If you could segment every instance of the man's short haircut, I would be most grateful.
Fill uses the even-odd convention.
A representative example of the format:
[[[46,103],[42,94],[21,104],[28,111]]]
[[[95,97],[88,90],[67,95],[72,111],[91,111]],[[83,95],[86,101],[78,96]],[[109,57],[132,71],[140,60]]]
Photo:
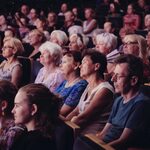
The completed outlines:
[[[140,85],[143,81],[143,64],[142,59],[133,55],[129,54],[125,54],[123,55],[122,55],[115,60],[116,65],[117,64],[126,63],[128,64],[128,68],[129,76],[137,76],[138,78],[137,86],[138,85]]]

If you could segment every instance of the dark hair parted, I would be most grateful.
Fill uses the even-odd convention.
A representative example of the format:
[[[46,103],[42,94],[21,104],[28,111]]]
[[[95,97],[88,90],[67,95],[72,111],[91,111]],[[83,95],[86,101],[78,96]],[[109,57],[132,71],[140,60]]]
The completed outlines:
[[[107,60],[105,55],[93,49],[87,49],[83,55],[84,56],[89,56],[94,64],[97,63],[101,64],[100,65],[98,72],[99,75],[103,78],[104,78],[104,72],[106,71],[107,65]]]
[[[59,112],[59,103],[60,99],[51,92],[50,91],[48,88],[41,84],[37,84],[31,83],[33,84],[29,84],[19,89],[20,92],[25,92],[29,104],[35,104],[37,107],[37,111],[34,117],[36,122],[36,128],[40,130],[45,136],[49,136],[50,137],[55,125],[57,124]]]
[[[4,111],[4,117],[8,117],[12,115],[12,114],[11,112],[14,106],[14,99],[16,95],[17,91],[17,88],[9,81],[5,80],[1,80],[0,83],[0,104],[2,101],[6,101],[7,102],[7,106],[5,110]]]
[[[126,54],[122,55],[115,60],[116,65],[117,64],[126,63],[128,64],[128,72],[130,77],[135,76],[139,77],[138,78],[137,86],[138,85],[140,85],[143,81],[143,63],[142,59],[133,55],[129,54]]]
[[[82,55],[81,52],[77,51],[67,51],[69,52],[65,52],[64,55],[65,56],[72,57],[74,61],[81,64],[82,59]],[[80,76],[80,69],[79,66],[76,70],[76,75]]]

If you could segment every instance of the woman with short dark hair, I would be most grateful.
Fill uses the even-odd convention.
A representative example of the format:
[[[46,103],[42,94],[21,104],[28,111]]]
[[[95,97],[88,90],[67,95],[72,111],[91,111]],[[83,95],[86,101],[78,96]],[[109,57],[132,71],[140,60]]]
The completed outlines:
[[[107,63],[105,55],[101,54],[101,53],[94,50],[89,50],[84,56],[82,60],[81,69],[80,73],[82,78],[86,80],[88,82],[88,86],[87,87],[84,91],[81,97],[78,105],[66,118],[66,119],[79,125],[83,134],[88,133],[95,133],[99,130],[103,129],[104,126],[107,121],[112,104],[113,100],[113,95],[114,91],[112,86],[107,82],[104,79],[104,72],[106,69]]]
[[[76,51],[70,51],[65,53],[62,59],[62,62],[60,66],[63,73],[66,79],[56,88],[55,93],[59,95],[59,96],[63,98],[62,106],[60,112],[61,115],[66,116],[76,107],[83,92],[87,85],[87,82],[84,80],[80,78],[80,70],[79,66],[81,65],[81,59],[82,61],[81,53]]]

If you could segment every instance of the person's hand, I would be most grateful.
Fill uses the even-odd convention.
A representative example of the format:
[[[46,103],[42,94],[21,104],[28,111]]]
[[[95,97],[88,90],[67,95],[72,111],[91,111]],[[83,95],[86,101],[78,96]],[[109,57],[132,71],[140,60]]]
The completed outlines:
[[[101,134],[101,132],[99,132],[95,135],[100,139],[102,139]]]
[[[71,122],[76,123],[77,123],[77,116],[74,116],[71,120]]]
[[[68,121],[67,120],[64,116],[60,115],[59,114],[59,118],[64,121]]]

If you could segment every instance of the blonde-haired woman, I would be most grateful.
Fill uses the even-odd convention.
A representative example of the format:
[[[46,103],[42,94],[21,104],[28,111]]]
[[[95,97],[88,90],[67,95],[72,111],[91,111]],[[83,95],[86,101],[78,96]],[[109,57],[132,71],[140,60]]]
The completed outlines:
[[[58,85],[64,80],[64,78],[61,71],[59,67],[59,65],[61,61],[62,54],[62,50],[60,46],[58,44],[47,41],[40,46],[39,51],[41,52],[40,59],[40,63],[43,64],[43,68],[41,68],[36,78],[35,83],[41,83],[48,87],[52,92],[53,92]]]
[[[46,38],[43,32],[39,31],[38,29],[36,29],[32,30],[29,34],[29,42],[30,44],[33,48],[33,50],[28,57],[32,60],[37,60],[40,56],[39,48],[43,42],[44,43],[46,40]]]
[[[24,49],[22,44],[20,40],[16,38],[8,38],[4,43],[2,50],[3,50],[2,53],[3,57],[4,57],[7,59],[3,61],[0,65],[0,80],[7,80],[12,82],[15,86],[19,87],[21,83],[20,80],[21,82],[22,72],[22,66],[19,61],[18,62],[17,56],[23,53]]]
[[[126,35],[123,40],[124,44],[123,51],[125,52],[123,53],[132,54],[139,57],[146,63],[148,62],[147,55],[147,45],[146,40],[143,36],[135,34],[128,34],[130,35]]]
[[[131,35],[126,35],[123,40],[124,44],[123,48],[123,52],[126,54],[131,54],[141,58],[143,60],[144,66],[144,82],[149,82],[150,80],[150,67],[148,58],[147,45],[146,40],[143,36],[135,34],[129,34]]]

